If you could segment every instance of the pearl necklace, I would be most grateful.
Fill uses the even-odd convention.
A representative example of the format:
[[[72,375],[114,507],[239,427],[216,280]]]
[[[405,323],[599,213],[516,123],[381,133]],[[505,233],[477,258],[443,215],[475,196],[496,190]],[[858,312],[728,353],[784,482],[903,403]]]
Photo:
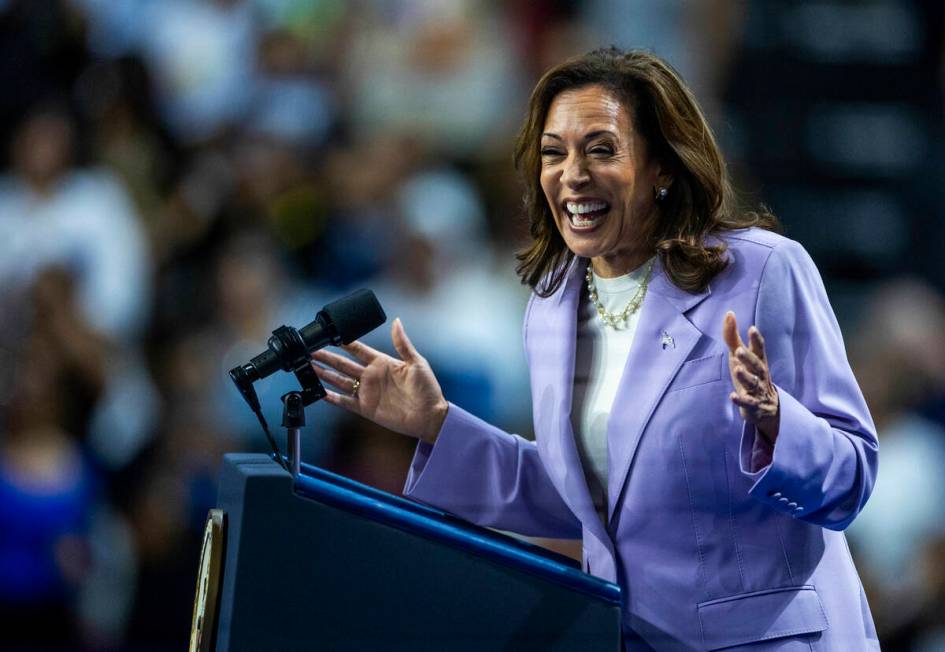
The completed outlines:
[[[588,264],[586,279],[589,297],[602,321],[607,325],[616,330],[620,324],[625,324],[628,320],[640,307],[645,296],[650,276],[655,259],[653,259],[648,266],[642,282],[624,309],[619,313],[611,313],[607,311],[599,299],[596,287],[594,282],[592,264]]]

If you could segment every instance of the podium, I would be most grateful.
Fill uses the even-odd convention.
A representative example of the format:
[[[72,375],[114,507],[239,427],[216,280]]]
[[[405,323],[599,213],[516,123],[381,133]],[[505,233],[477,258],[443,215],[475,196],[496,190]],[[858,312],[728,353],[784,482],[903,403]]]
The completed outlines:
[[[214,566],[219,567],[220,585],[203,583],[212,597],[206,605],[211,649],[227,652],[273,650],[400,650],[408,651],[568,650],[617,652],[620,648],[620,587],[581,572],[572,560],[511,537],[473,525],[440,511],[305,464],[295,478],[264,455],[228,454],[224,457],[218,505],[223,514]]]

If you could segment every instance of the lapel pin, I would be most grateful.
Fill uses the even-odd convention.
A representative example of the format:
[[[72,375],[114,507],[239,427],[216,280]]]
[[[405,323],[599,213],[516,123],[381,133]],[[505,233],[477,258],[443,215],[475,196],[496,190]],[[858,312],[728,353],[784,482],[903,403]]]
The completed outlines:
[[[675,349],[675,343],[673,337],[669,333],[664,330],[662,333],[662,337],[661,344],[663,350],[666,350],[667,348],[671,348]]]

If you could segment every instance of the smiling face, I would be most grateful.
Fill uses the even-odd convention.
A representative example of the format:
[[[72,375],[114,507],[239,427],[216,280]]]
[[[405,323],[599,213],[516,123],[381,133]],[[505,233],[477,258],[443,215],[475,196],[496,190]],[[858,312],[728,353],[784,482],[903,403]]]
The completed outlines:
[[[661,171],[657,162],[648,158],[646,144],[636,131],[629,113],[615,94],[598,84],[560,92],[553,100],[549,108],[541,138],[541,165],[540,182],[554,219],[568,249],[576,255],[591,258],[595,273],[605,277],[622,275],[638,267],[653,255],[652,246],[647,242],[648,222],[656,217],[654,194],[655,187],[669,187],[671,179]]]

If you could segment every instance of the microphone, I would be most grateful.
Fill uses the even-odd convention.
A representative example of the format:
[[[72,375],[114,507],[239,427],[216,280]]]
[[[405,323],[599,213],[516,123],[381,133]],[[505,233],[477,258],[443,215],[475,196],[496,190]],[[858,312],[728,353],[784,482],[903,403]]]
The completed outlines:
[[[348,344],[375,329],[386,321],[386,316],[374,293],[367,289],[360,289],[349,295],[326,305],[316,315],[315,320],[298,330],[284,325],[274,331],[267,343],[267,350],[254,357],[246,364],[235,367],[228,373],[245,399],[254,411],[259,411],[259,403],[251,384],[280,370],[295,372],[304,385],[317,385],[318,396],[312,396],[313,400],[324,396],[324,392],[310,368],[310,353],[329,345]]]

